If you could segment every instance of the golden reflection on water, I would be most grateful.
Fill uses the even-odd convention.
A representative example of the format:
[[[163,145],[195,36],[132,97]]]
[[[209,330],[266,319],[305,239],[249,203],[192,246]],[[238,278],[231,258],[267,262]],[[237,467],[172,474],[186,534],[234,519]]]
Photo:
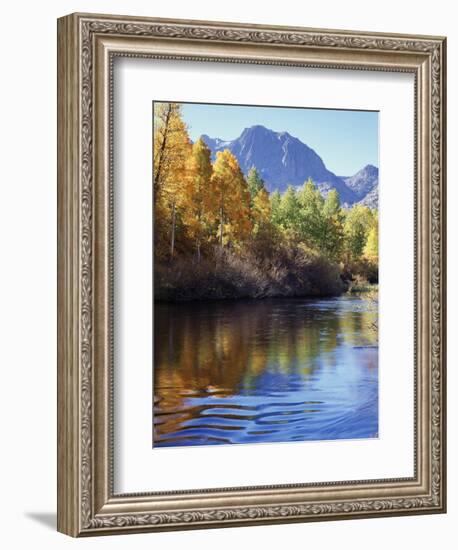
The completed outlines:
[[[155,304],[154,400],[155,404],[154,439],[158,441],[186,426],[186,422],[200,415],[205,407],[201,400],[198,405],[190,405],[190,398],[212,397],[212,414],[218,416],[218,407],[224,408],[224,398],[232,397],[231,406],[237,411],[238,403],[234,396],[246,396],[293,389],[300,383],[303,388],[316,369],[334,368],[337,361],[350,363],[358,361],[358,366],[367,369],[377,369],[377,354],[358,351],[377,347],[377,332],[374,328],[377,312],[372,303],[359,297],[344,297],[338,299],[314,301],[298,300],[269,300],[232,302],[181,304]],[[225,430],[239,428],[227,426]]]

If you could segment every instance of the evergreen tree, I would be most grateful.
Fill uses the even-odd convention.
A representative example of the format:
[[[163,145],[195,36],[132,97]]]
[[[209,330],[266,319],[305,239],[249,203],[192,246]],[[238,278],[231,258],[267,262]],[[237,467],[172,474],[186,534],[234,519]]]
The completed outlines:
[[[363,205],[355,204],[347,213],[344,225],[344,243],[347,261],[355,260],[359,260],[362,256],[370,228],[373,222],[372,214],[369,208]]]
[[[272,223],[276,226],[281,226],[281,196],[278,190],[270,194],[271,218]]]
[[[250,205],[253,206],[254,199],[261,190],[265,189],[265,185],[264,182],[260,176],[258,170],[253,166],[249,171],[247,177],[247,182],[248,188],[250,195]]]
[[[323,212],[324,204],[324,200],[320,192],[309,178],[298,192],[298,199],[300,204],[301,216],[301,221],[300,230],[302,238],[313,248],[317,250],[323,250],[326,231],[326,226]]]
[[[301,222],[301,207],[295,188],[290,185],[282,196],[281,199],[279,211],[279,220],[280,224],[284,229],[296,234],[300,232]]]
[[[324,228],[323,237],[320,248],[328,257],[336,261],[340,259],[342,253],[344,240],[344,216],[341,209],[339,194],[335,189],[329,192],[326,198],[323,206]]]

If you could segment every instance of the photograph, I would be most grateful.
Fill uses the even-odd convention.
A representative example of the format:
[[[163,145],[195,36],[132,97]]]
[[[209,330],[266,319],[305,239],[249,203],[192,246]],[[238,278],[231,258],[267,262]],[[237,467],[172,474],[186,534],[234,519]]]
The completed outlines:
[[[397,18],[381,13],[375,18],[337,3],[318,20],[309,9],[262,12],[245,2],[238,22],[225,21],[218,4],[188,7],[188,12],[146,14],[149,6],[130,15],[77,12],[57,18],[57,41],[57,138],[33,140],[37,162],[15,162],[10,181],[17,181],[18,167],[35,170],[46,155],[41,149],[57,141],[57,322],[34,322],[34,330],[57,325],[57,427],[49,432],[57,447],[57,531],[73,537],[137,534],[154,533],[230,528],[306,522],[322,543],[328,524],[334,534],[327,545],[340,544],[339,520],[365,519],[361,540],[389,547],[392,541],[374,534],[372,518],[393,518],[416,548],[442,529],[407,529],[417,515],[432,515],[418,524],[447,521],[447,407],[446,324],[447,40],[451,20],[418,13],[419,28],[412,28],[412,10],[397,5]],[[49,224],[53,222],[42,207],[43,189],[35,176],[27,179],[38,200],[26,200],[20,185],[22,203]],[[42,246],[29,247],[35,231],[24,230],[25,244],[16,248],[29,267],[13,271],[29,277],[32,253],[44,253]],[[47,93],[31,110],[51,121],[45,102],[55,109],[55,95]],[[19,293],[12,293],[22,329],[25,318],[17,301],[31,285],[23,283]],[[26,115],[26,136],[35,127],[48,132],[49,123],[33,125]],[[41,476],[40,503],[49,493],[49,480]],[[251,530],[245,530],[238,544],[250,545]],[[43,296],[41,283],[31,287],[36,296]],[[49,381],[45,400],[56,390]],[[25,347],[14,345],[14,357]]]
[[[186,446],[323,441],[379,438],[378,305],[378,281],[379,111],[177,102],[153,101],[152,132],[154,343],[152,448]]]

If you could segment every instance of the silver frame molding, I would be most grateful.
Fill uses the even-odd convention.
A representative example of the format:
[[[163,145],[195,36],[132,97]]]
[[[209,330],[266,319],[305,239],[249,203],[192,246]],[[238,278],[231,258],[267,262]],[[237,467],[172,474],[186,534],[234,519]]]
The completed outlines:
[[[347,31],[85,14],[74,14],[58,19],[58,531],[75,536],[341,519],[446,512],[445,442],[445,93],[446,41],[444,37],[396,35]],[[132,494],[113,494],[113,356],[112,303],[113,271],[112,154],[113,60],[116,56],[346,69],[413,73],[416,83],[415,106],[415,398],[415,475],[411,478],[271,486]]]

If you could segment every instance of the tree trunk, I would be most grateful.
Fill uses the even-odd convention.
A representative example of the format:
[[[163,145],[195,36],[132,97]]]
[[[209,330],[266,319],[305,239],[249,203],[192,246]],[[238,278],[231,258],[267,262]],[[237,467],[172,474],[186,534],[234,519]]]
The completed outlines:
[[[201,256],[201,242],[202,234],[201,236],[202,228],[202,219],[203,215],[202,211],[202,207],[200,207],[197,215],[199,226],[199,235],[196,239],[196,241],[197,263],[200,264]],[[202,201],[199,202],[202,203]]]
[[[164,138],[160,150],[159,155],[159,159],[157,164],[157,168],[154,175],[153,198],[155,204],[156,201],[160,184],[160,180],[162,175],[162,168],[169,129],[169,126],[172,109],[170,104],[169,104],[164,125]]]
[[[171,236],[170,255],[172,260],[174,255],[175,239],[175,230],[176,214],[176,210],[175,203],[173,203],[172,208],[172,219]]]
[[[223,249],[223,229],[224,211],[223,204],[221,204],[220,213],[220,248]]]

